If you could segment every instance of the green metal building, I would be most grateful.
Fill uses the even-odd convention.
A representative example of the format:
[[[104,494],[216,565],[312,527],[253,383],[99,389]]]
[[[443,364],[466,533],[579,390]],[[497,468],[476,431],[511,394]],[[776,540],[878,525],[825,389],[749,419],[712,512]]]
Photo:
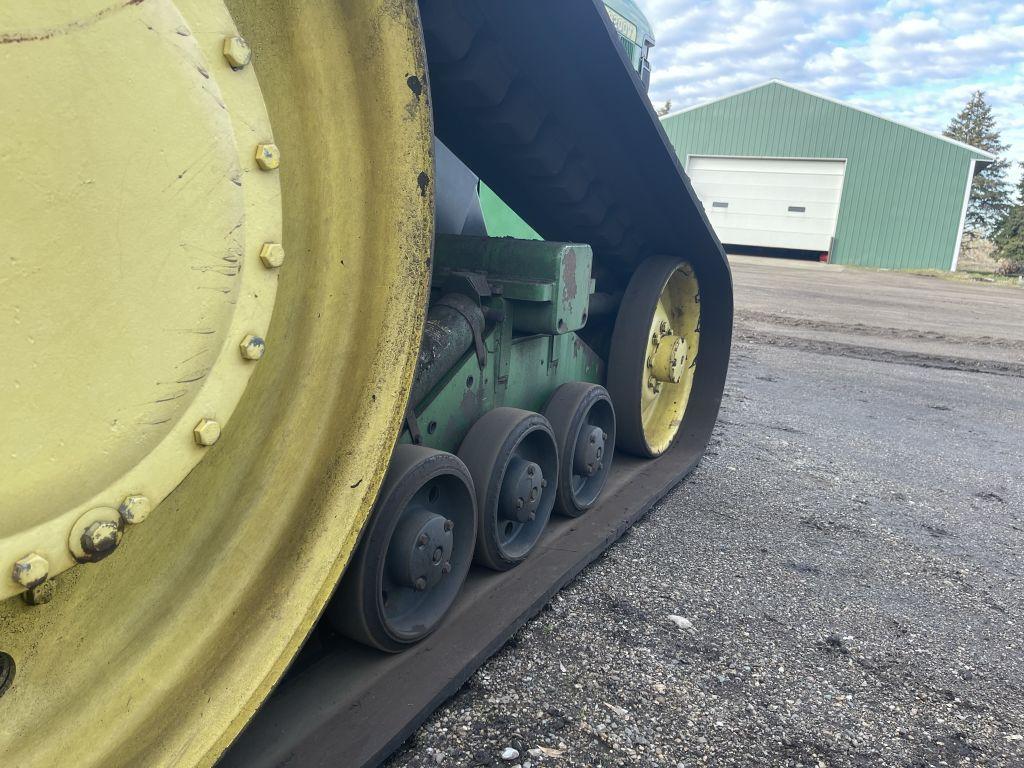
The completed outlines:
[[[990,154],[774,80],[763,85],[669,115],[662,122],[722,242],[736,250],[770,248],[825,254],[830,262],[893,269],[955,269],[973,175],[995,159]]]

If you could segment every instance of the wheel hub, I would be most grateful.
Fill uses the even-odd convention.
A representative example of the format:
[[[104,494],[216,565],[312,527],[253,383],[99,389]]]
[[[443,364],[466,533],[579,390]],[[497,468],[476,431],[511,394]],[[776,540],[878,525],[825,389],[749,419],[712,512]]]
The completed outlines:
[[[262,353],[276,293],[277,271],[259,258],[267,243],[280,249],[281,219],[279,175],[257,161],[257,147],[273,148],[270,124],[255,75],[240,51],[244,46],[215,3],[148,6],[122,13],[94,14],[95,1],[76,4],[41,2],[21,5],[16,13],[20,45],[5,46],[5,72],[20,73],[8,82],[20,106],[0,113],[0,131],[9,147],[40,148],[7,153],[0,204],[12,225],[4,228],[10,259],[0,294],[0,316],[12,323],[0,376],[0,568],[14,577],[0,580],[0,599],[26,588],[15,574],[16,563],[33,554],[45,561],[47,576],[110,555],[127,524],[140,522],[201,461],[234,410]],[[212,33],[224,50],[223,59],[205,46]],[[88,71],[87,83],[68,73]],[[96,52],[83,65],[83,50]],[[140,34],[140,15],[149,29]]]
[[[573,463],[573,474],[591,477],[597,473],[603,466],[602,462],[604,455],[607,435],[600,427],[585,425],[581,430],[577,440]]]
[[[521,523],[525,523],[535,519],[546,484],[541,467],[534,462],[525,460],[514,456],[508,466],[502,488],[499,512],[504,519]]]
[[[409,513],[396,529],[388,557],[388,563],[392,577],[400,584],[420,591],[435,587],[452,568],[450,562],[454,544],[454,522],[435,513],[421,509]]]

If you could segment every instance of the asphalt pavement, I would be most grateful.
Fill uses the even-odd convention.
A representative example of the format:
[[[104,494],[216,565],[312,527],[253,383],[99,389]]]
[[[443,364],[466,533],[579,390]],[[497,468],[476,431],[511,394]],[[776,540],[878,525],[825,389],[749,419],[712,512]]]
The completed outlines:
[[[847,766],[1024,766],[1024,288],[956,283],[937,278],[748,259],[733,260],[737,305],[736,341],[719,424],[700,468],[532,620],[405,744],[388,766]]]

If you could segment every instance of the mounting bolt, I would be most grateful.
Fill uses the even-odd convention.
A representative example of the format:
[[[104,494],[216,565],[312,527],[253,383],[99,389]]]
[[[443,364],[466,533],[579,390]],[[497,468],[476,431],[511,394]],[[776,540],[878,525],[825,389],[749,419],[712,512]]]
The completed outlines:
[[[652,355],[647,357],[646,366],[648,368],[652,368],[653,366],[653,359]]]
[[[528,521],[532,521],[536,518],[536,513],[532,512],[530,512],[528,516]]]
[[[451,572],[452,568],[450,561],[445,561],[442,565],[441,569],[443,574],[447,574]]]
[[[49,565],[48,560],[37,553],[33,552],[16,561],[12,569],[12,577],[14,581],[23,587],[30,589],[39,585],[46,581],[49,573]]]
[[[119,524],[110,520],[100,520],[93,523],[86,528],[81,537],[81,546],[85,553],[90,556],[93,562],[100,560],[112,553],[119,543],[121,538],[121,530]]]
[[[602,432],[602,440],[607,441],[608,439],[608,435],[606,432]]]
[[[217,421],[209,419],[203,418],[198,423],[193,431],[195,441],[198,445],[206,447],[211,446],[216,443],[221,434],[221,426]]]
[[[54,596],[55,592],[54,580],[46,580],[40,584],[22,593],[22,599],[27,605],[34,606],[42,605],[50,602]]]
[[[428,543],[429,539],[428,535],[424,533],[419,536],[417,541],[417,545],[422,548]]]
[[[118,508],[118,512],[123,521],[127,524],[138,524],[144,521],[148,516],[151,510],[152,506],[148,498],[142,495],[131,495],[124,498]]]
[[[252,50],[248,43],[241,37],[226,37],[223,46],[223,55],[233,70],[238,70],[242,69],[248,65],[252,58]]]
[[[451,519],[446,519],[444,523],[444,531],[449,532],[453,529],[454,524]]]
[[[542,479],[541,482],[541,487],[545,489],[548,485],[548,480],[546,479]]]
[[[255,157],[257,164],[261,170],[268,171],[279,168],[281,159],[280,151],[276,145],[272,143],[262,143],[257,145]]]
[[[260,258],[265,267],[269,269],[279,267],[283,264],[285,253],[282,245],[278,243],[265,243],[262,247],[260,254]]]
[[[527,474],[532,477],[535,473],[535,468],[532,464],[527,467]]]
[[[255,335],[249,334],[244,337],[240,344],[240,351],[243,359],[253,361],[261,359],[264,354],[266,345],[264,339]]]
[[[663,336],[669,335],[671,328],[667,320],[662,320],[659,325],[659,333]]]
[[[420,577],[416,579],[414,586],[417,591],[422,591],[426,589],[427,583],[425,578]]]
[[[517,510],[523,508],[525,504],[524,500],[522,497],[518,497],[515,504]]]

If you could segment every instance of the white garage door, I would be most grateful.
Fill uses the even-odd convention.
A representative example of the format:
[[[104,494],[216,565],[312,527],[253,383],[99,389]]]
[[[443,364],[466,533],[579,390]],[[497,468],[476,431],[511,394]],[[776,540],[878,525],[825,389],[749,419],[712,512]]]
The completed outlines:
[[[836,227],[845,169],[844,160],[822,160],[712,157],[691,156],[686,170],[719,238],[725,244],[819,251],[829,252]]]

